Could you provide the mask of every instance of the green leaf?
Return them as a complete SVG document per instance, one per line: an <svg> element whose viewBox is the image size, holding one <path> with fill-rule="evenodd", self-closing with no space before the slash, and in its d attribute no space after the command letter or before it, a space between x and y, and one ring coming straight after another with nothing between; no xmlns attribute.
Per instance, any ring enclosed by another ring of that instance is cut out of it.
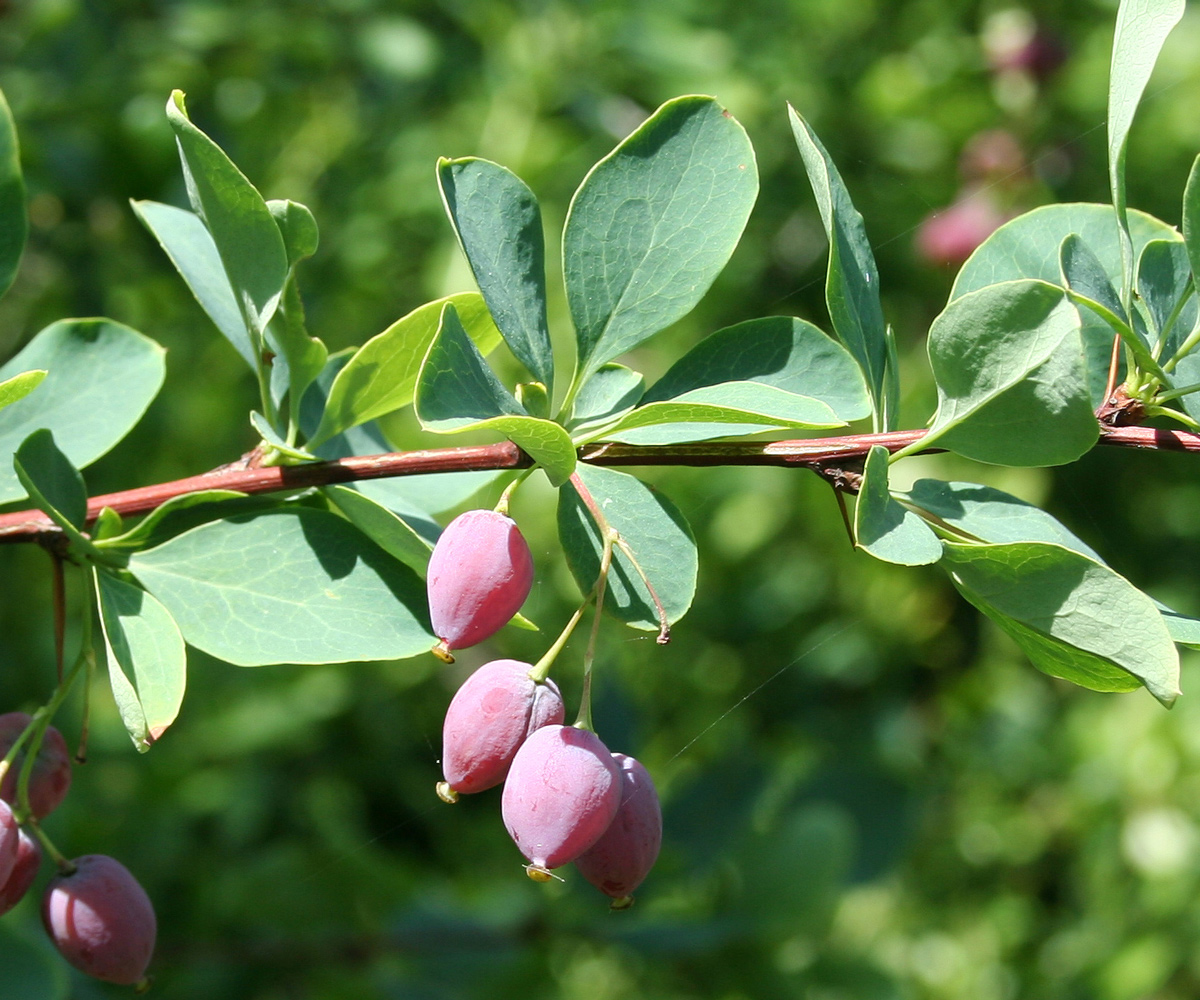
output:
<svg viewBox="0 0 1200 1000"><path fill-rule="evenodd" d="M0 409L18 401L23 398L39 386L48 373L44 370L37 369L20 373L0 382Z"/></svg>
<svg viewBox="0 0 1200 1000"><path fill-rule="evenodd" d="M15 123L5 96L0 91L0 296L9 290L16 275L28 233L28 218L25 201L25 188L19 158L19 146Z"/></svg>
<svg viewBox="0 0 1200 1000"><path fill-rule="evenodd" d="M231 285L212 237L199 216L187 210L151 201L130 201L134 212L159 243L207 315L253 370L257 370L256 354Z"/></svg>
<svg viewBox="0 0 1200 1000"><path fill-rule="evenodd" d="M1197 298L1192 294L1192 281L1190 261L1186 246L1175 240L1152 240L1143 247L1138 260L1136 288L1152 330L1158 340L1166 334L1160 357L1169 359L1195 324L1197 316Z"/></svg>
<svg viewBox="0 0 1200 1000"><path fill-rule="evenodd" d="M124 725L139 752L146 752L176 719L183 699L186 683L186 649L179 628L162 604L143 590L109 573L101 571L96 573L96 585L112 690Z"/></svg>
<svg viewBox="0 0 1200 1000"><path fill-rule="evenodd" d="M612 470L580 464L576 472L610 525L628 544L661 601L670 624L676 622L688 611L694 595L698 563L695 542L690 528L678 509L665 497L635 477ZM571 485L560 488L557 515L559 533L567 563L582 593L589 594L597 579L603 546L601 532L588 509ZM641 577L619 548L614 554L605 595L605 610L630 626L645 630L659 629L657 609Z"/></svg>
<svg viewBox="0 0 1200 1000"><path fill-rule="evenodd" d="M999 543L1030 541L1061 545L1099 562L1104 562L1100 556L1049 513L1008 493L975 483L942 481L933 479L918 479L908 493L900 493L912 504L984 542Z"/></svg>
<svg viewBox="0 0 1200 1000"><path fill-rule="evenodd" d="M812 324L792 317L769 317L740 323L713 333L682 358L643 396L642 405L618 424L614 439L633 443L658 444L751 433L778 427L834 427L871 415L871 406L860 368L847 351ZM661 403L665 401L726 407L725 415L675 414ZM693 421L648 432L629 433L630 429L669 419ZM721 420L724 424L696 424L702 420Z"/></svg>
<svg viewBox="0 0 1200 1000"><path fill-rule="evenodd" d="M847 189L829 154L803 118L789 104L788 109L792 130L816 198L829 243L829 258L826 285L826 301L835 332L861 366L877 410L882 410L887 356L886 333L879 297L879 280L877 267L861 216L854 207Z"/></svg>
<svg viewBox="0 0 1200 1000"><path fill-rule="evenodd" d="M167 116L177 138L189 199L211 234L236 299L252 338L265 330L278 305L288 271L288 256L280 229L264 199L222 150L188 119L182 91L175 90L167 103Z"/></svg>
<svg viewBox="0 0 1200 1000"><path fill-rule="evenodd" d="M88 496L82 476L57 446L51 430L43 429L34 432L18 448L13 457L16 474L30 496L48 516L60 524L64 521L76 529L82 529L87 519Z"/></svg>
<svg viewBox="0 0 1200 1000"><path fill-rule="evenodd" d="M1167 378L1151 353L1144 329L1135 330L1098 258L1076 233L1065 238L1060 249L1060 262L1062 282L1073 302L1084 306L1097 314L1119 335L1133 355L1138 368L1143 371L1152 373L1167 382Z"/></svg>
<svg viewBox="0 0 1200 1000"><path fill-rule="evenodd" d="M1111 205L1075 203L1045 206L1025 213L1001 227L979 246L960 270L950 296L951 301L989 285L1021 278L1034 278L1057 284L1062 282L1059 253L1063 240L1074 232L1094 251L1110 281L1117 285L1123 280L1117 223ZM1102 404L1106 386L1113 339L1113 329L1097 315L1085 310L1080 317L1092 407ZM1135 254L1140 252L1147 242L1157 239L1180 240L1179 234L1169 225L1149 215L1131 210L1128 216Z"/></svg>
<svg viewBox="0 0 1200 1000"><path fill-rule="evenodd" d="M1092 410L1079 338L1080 318L1062 289L1041 281L1021 280L989 286L952 301L930 327L928 347L940 401L931 429L920 444L923 449L936 443L974 460L1007 465L1052 465L1070 462L1092 448L1100 429Z"/></svg>
<svg viewBox="0 0 1200 1000"><path fill-rule="evenodd" d="M287 263L290 268L294 268L297 263L315 254L319 244L319 230L312 212L303 204L288 199L267 201L266 205L279 228L284 244Z"/></svg>
<svg viewBox="0 0 1200 1000"><path fill-rule="evenodd" d="M124 533L107 538L100 546L103 550L149 548L209 521L261 512L279 506L280 500L267 496L251 496L232 490L215 489L191 492L171 498L150 512L136 525Z"/></svg>
<svg viewBox="0 0 1200 1000"><path fill-rule="evenodd" d="M543 467L552 485L556 486L567 480L575 466L575 447L567 431L555 421L529 416L493 373L463 327L453 303L447 303L443 309L441 326L427 354L418 380L415 397L416 415L425 429L438 433L453 433L476 429L494 430L513 441Z"/></svg>
<svg viewBox="0 0 1200 1000"><path fill-rule="evenodd" d="M309 448L315 448L347 429L397 410L412 402L416 381L424 359L439 330L443 308L448 302L454 305L460 322L485 357L501 342L501 335L493 322L481 294L468 292L455 294L426 304L414 310L363 345L340 370L332 383L319 427L309 440Z"/></svg>
<svg viewBox="0 0 1200 1000"><path fill-rule="evenodd" d="M437 176L445 208L485 301L510 350L532 375L552 392L554 364L546 313L545 252L541 215L537 199L526 185L508 169L489 161L473 157L455 160L439 158Z"/></svg>
<svg viewBox="0 0 1200 1000"><path fill-rule="evenodd" d="M317 460L316 456L305 449L289 445L274 429L262 414L256 411L250 411L249 420L252 427L260 437L263 444L276 453L275 458L281 457L292 462L309 462Z"/></svg>
<svg viewBox="0 0 1200 1000"><path fill-rule="evenodd" d="M608 361L629 350L688 313L713 283L738 243L759 189L753 149L741 125L710 97L688 96L668 101L589 172L572 199L564 229L563 250L564 281L577 339L577 385Z"/></svg>
<svg viewBox="0 0 1200 1000"><path fill-rule="evenodd" d="M37 391L0 411L0 456L11 455L32 431L45 427L53 432L71 463L81 469L107 452L129 432L157 393L165 376L164 351L159 345L126 326L107 319L62 320L42 330L13 358L0 369L0 382L31 369L44 369L49 373ZM0 462L0 503L18 499L26 495L7 462Z"/></svg>
<svg viewBox="0 0 1200 1000"><path fill-rule="evenodd" d="M902 565L922 565L938 561L942 555L941 543L930 527L917 515L893 499L888 486L889 450L879 445L872 447L866 459L861 487L855 509L854 531L856 545L881 560Z"/></svg>
<svg viewBox="0 0 1200 1000"><path fill-rule="evenodd" d="M1182 230L1183 240L1186 247L1193 275L1200 275L1200 154L1193 162L1185 187L1182 211Z"/></svg>
<svg viewBox="0 0 1200 1000"><path fill-rule="evenodd" d="M1184 13L1186 0L1121 0L1116 19L1109 87L1108 114L1108 154L1111 197L1121 229L1121 249L1127 288L1132 277L1133 250L1128 231L1125 184L1127 141L1135 113L1165 40Z"/></svg>
<svg viewBox="0 0 1200 1000"><path fill-rule="evenodd" d="M609 363L602 366L583 384L574 401L571 416L565 425L578 438L585 436L588 432L612 423L625 413L633 409L644 393L645 383L642 374L618 363Z"/></svg>
<svg viewBox="0 0 1200 1000"><path fill-rule="evenodd" d="M1178 644L1194 649L1200 649L1200 620L1180 613L1155 600L1155 604L1173 641Z"/></svg>
<svg viewBox="0 0 1200 1000"><path fill-rule="evenodd" d="M428 626L424 587L412 570L390 557L346 520L326 511L298 508L205 524L131 558L129 568L176 619L187 643L228 662L248 666L282 663L318 663L401 658L429 649L435 640Z"/></svg>
<svg viewBox="0 0 1200 1000"><path fill-rule="evenodd" d="M1020 542L989 545L944 544L943 564L962 596L990 617L1016 641L1040 670L1096 691L1129 691L1142 684L1162 703L1169 706L1179 694L1179 667L1177 650L1158 611L1151 599L1109 568L1063 546L1038 542Z"/></svg>
<svg viewBox="0 0 1200 1000"><path fill-rule="evenodd" d="M395 513L354 489L335 485L321 490L343 515L386 552L407 565L423 579L433 546Z"/></svg>
<svg viewBox="0 0 1200 1000"><path fill-rule="evenodd" d="M826 404L810 397L796 395L772 386L756 382L728 382L717 385L698 388L671 400L640 405L602 435L607 439L640 444L664 444L746 434L780 428L803 429L840 427L844 425Z"/></svg>

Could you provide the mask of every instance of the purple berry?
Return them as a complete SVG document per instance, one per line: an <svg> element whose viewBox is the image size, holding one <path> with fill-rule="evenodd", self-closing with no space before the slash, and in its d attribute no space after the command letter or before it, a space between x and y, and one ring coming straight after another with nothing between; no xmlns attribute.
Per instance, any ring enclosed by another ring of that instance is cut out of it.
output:
<svg viewBox="0 0 1200 1000"><path fill-rule="evenodd" d="M432 627L440 643L433 650L444 659L453 660L448 651L472 646L494 634L515 615L529 594L533 578L533 562L530 550L514 520L493 510L472 510L461 514L448 525L437 542L428 565L427 585Z"/></svg>
<svg viewBox="0 0 1200 1000"><path fill-rule="evenodd" d="M64 739L56 728L49 726L45 731L43 740L31 773L29 787L29 804L35 817L41 819L53 812L61 803L70 786L72 777L70 754ZM0 715L0 760L4 757L11 747L33 720L27 713L12 712ZM19 776L26 755L23 748L16 757L0 782L0 799L16 807Z"/></svg>
<svg viewBox="0 0 1200 1000"><path fill-rule="evenodd" d="M473 673L458 690L448 707L443 730L443 772L446 780L438 784L438 794L447 801L454 801L459 793L475 793L494 786L503 781L519 747L533 731L549 724L561 724L564 718L564 706L558 687L551 680L538 684L530 678L531 664L509 659L488 662Z"/></svg>
<svg viewBox="0 0 1200 1000"><path fill-rule="evenodd" d="M662 818L658 794L649 773L638 760L615 752L613 757L621 769L623 782L621 802L615 817L607 830L593 846L575 859L575 865L588 881L613 899L612 909L622 909L632 905L632 893L639 886L655 863L661 846Z"/></svg>
<svg viewBox="0 0 1200 1000"><path fill-rule="evenodd" d="M21 831L10 807L6 802L0 801L0 887L4 884L10 876L16 864L18 856L18 849Z"/></svg>
<svg viewBox="0 0 1200 1000"><path fill-rule="evenodd" d="M607 749L594 733L574 727L548 725L533 732L516 752L503 789L502 812L507 831L531 863L527 869L532 879L543 881L549 877L549 870L569 862L590 848L600 838L611 823L621 802L622 772Z"/></svg>
<svg viewBox="0 0 1200 1000"><path fill-rule="evenodd" d="M130 985L142 982L154 948L156 933L156 919L152 905L144 890L125 867L113 858L102 855L86 855L71 862L77 869L71 874L57 876L47 885L42 904L42 918L45 929L60 952L69 963L86 974L108 982Z"/></svg>
<svg viewBox="0 0 1200 1000"><path fill-rule="evenodd" d="M23 898L35 879L41 864L41 851L36 841L24 830L20 830L16 863L6 882L0 883L0 915L7 913Z"/></svg>

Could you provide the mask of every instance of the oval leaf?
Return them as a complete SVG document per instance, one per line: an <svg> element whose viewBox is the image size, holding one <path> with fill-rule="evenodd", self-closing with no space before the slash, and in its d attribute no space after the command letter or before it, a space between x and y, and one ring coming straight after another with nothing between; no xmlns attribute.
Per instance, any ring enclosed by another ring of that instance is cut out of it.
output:
<svg viewBox="0 0 1200 1000"><path fill-rule="evenodd" d="M915 513L907 509L893 498L888 487L889 451L882 446L873 446L866 460L861 487L855 509L854 532L856 545L881 560L902 565L922 565L938 561L943 553L941 543L930 527Z"/></svg>
<svg viewBox="0 0 1200 1000"><path fill-rule="evenodd" d="M960 593L1007 632L1040 670L1096 691L1129 691L1142 684L1160 701L1169 706L1179 694L1179 667L1177 650L1158 611L1151 599L1109 568L1081 554L1057 545L1035 542L1020 542L989 545L944 544L943 564Z"/></svg>
<svg viewBox="0 0 1200 1000"><path fill-rule="evenodd" d="M119 712L136 748L141 752L148 750L176 718L183 699L186 683L186 651L180 630L163 605L142 589L103 571L98 571L96 583L101 623L105 640L111 684Z"/></svg>
<svg viewBox="0 0 1200 1000"><path fill-rule="evenodd" d="M412 402L417 378L424 359L439 329L445 304L453 304L461 324L484 357L501 342L501 335L493 322L482 297L476 292L455 294L420 306L365 343L341 368L333 380L318 428L309 441L309 448L316 448L343 431L401 408Z"/></svg>
<svg viewBox="0 0 1200 1000"><path fill-rule="evenodd" d="M792 130L817 201L829 244L829 256L826 286L826 300L834 330L861 366L876 406L882 408L888 355L886 332L879 296L879 280L877 267L861 215L854 207L847 188L827 151L802 117L789 104L788 109Z"/></svg>
<svg viewBox="0 0 1200 1000"><path fill-rule="evenodd" d="M407 565L424 579L433 546L401 518L387 508L352 488L336 485L325 487L322 491L343 515L386 552Z"/></svg>
<svg viewBox="0 0 1200 1000"><path fill-rule="evenodd" d="M552 391L554 363L546 313L545 254L541 214L535 195L515 174L500 165L479 158L449 159L439 159L437 174L443 202L487 306L510 349L537 381Z"/></svg>
<svg viewBox="0 0 1200 1000"><path fill-rule="evenodd" d="M934 442L975 460L1008 465L1054 465L1072 461L1090 449L1098 438L1099 426L1093 414L1079 337L1080 317L1061 288L1039 281L1022 280L991 285L952 301L930 327L928 349L940 400L932 427L920 447L930 447Z"/></svg>
<svg viewBox="0 0 1200 1000"><path fill-rule="evenodd" d="M43 428L51 430L70 462L80 469L106 453L130 431L161 387L165 372L163 348L127 326L105 319L63 320L40 331L23 350L0 369L0 381L30 369L43 369L49 372L38 390L0 411L0 456L10 456L33 431ZM0 503L18 499L26 495L8 461L0 461Z"/></svg>
<svg viewBox="0 0 1200 1000"><path fill-rule="evenodd" d="M426 357L416 388L415 409L423 428L439 433L453 433L475 429L493 430L509 438L543 467L552 485L556 486L566 481L575 467L575 447L567 431L555 421L529 416L493 373L464 329L453 304L448 302L443 309L441 325Z"/></svg>
<svg viewBox="0 0 1200 1000"><path fill-rule="evenodd" d="M591 170L572 199L564 230L563 261L567 298L576 330L579 383L602 365L689 313L725 266L739 240L759 190L754 152L742 126L710 97L686 96L667 102Z"/></svg>
<svg viewBox="0 0 1200 1000"><path fill-rule="evenodd" d="M188 119L182 91L175 90L167 103L167 117L176 135L188 194L194 210L204 222L211 235L242 314L253 337L262 334L276 310L288 272L288 259L283 237L264 199L221 149Z"/></svg>
<svg viewBox="0 0 1200 1000"><path fill-rule="evenodd" d="M635 477L609 469L580 465L576 472L611 526L625 539L661 601L670 624L676 622L687 612L694 596L698 564L696 548L691 529L677 508L666 498ZM600 530L588 509L571 484L560 488L557 514L559 534L566 560L582 593L589 594L596 582L603 547ZM655 603L638 573L623 553L616 549L607 582L604 609L633 628L656 631L661 627Z"/></svg>
<svg viewBox="0 0 1200 1000"><path fill-rule="evenodd" d="M565 425L578 439L588 432L612 423L635 406L645 393L645 382L642 374L620 364L610 363L602 366L583 384L572 405L572 415Z"/></svg>
<svg viewBox="0 0 1200 1000"><path fill-rule="evenodd" d="M174 617L188 643L228 662L248 666L282 663L319 663L401 658L428 650L435 640L428 626L424 587L411 569L387 555L346 520L326 511L300 508L269 512L258 517L210 522L130 558L129 568Z"/></svg>

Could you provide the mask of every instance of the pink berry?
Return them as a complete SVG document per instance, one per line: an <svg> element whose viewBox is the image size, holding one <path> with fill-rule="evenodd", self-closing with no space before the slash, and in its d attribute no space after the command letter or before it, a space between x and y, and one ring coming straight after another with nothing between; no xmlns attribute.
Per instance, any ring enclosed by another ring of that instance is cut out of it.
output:
<svg viewBox="0 0 1200 1000"><path fill-rule="evenodd" d="M918 227L915 239L916 249L920 256L931 263L957 266L962 264L980 244L1008 219L986 192L971 192L960 196L952 205L926 216Z"/></svg>
<svg viewBox="0 0 1200 1000"><path fill-rule="evenodd" d="M639 886L655 863L661 846L662 818L658 794L649 773L639 761L623 754L613 753L623 775L622 797L616 816L606 831L592 847L575 859L575 865L589 882L614 899L612 908L621 909L632 905L632 893Z"/></svg>
<svg viewBox="0 0 1200 1000"><path fill-rule="evenodd" d="M516 844L531 863L527 870L532 878L543 881L549 877L549 870L569 862L590 848L600 838L611 823L621 802L622 772L607 749L594 733L574 727L549 725L535 731L522 744L512 762L502 795L502 812L505 825Z"/></svg>
<svg viewBox="0 0 1200 1000"><path fill-rule="evenodd" d="M60 805L70 787L72 776L70 755L65 740L55 727L48 726L30 776L29 791L30 808L37 819L45 818ZM0 716L0 760L4 757L11 746L32 721L28 714L21 712L10 712ZM0 799L16 807L19 776L26 755L23 748L16 757L0 782Z"/></svg>
<svg viewBox="0 0 1200 1000"><path fill-rule="evenodd" d="M16 863L6 882L0 883L0 915L7 913L23 898L35 879L41 864L41 851L36 840L22 829L19 835Z"/></svg>
<svg viewBox="0 0 1200 1000"><path fill-rule="evenodd" d="M72 874L56 876L47 886L42 903L42 918L45 929L64 958L72 965L87 974L104 981L128 985L142 982L155 945L156 919L152 905L144 890L125 867L113 858L102 855L86 855L71 862L77 868Z"/></svg>
<svg viewBox="0 0 1200 1000"><path fill-rule="evenodd" d="M558 687L551 680L539 684L530 678L531 664L509 659L488 662L473 673L458 690L448 707L443 730L443 772L446 780L438 785L439 796L453 802L458 793L475 793L494 786L503 781L519 747L533 731L549 724L561 724L564 718L564 706Z"/></svg>
<svg viewBox="0 0 1200 1000"><path fill-rule="evenodd" d="M461 514L450 523L439 538L428 564L427 586L432 627L440 642L434 652L451 661L448 651L472 646L494 634L515 615L529 594L533 578L533 562L530 550L515 522L505 515L491 510L472 510Z"/></svg>
<svg viewBox="0 0 1200 1000"><path fill-rule="evenodd" d="M16 864L18 856L18 849L21 831L10 807L6 802L0 801L0 885L4 884L10 876Z"/></svg>

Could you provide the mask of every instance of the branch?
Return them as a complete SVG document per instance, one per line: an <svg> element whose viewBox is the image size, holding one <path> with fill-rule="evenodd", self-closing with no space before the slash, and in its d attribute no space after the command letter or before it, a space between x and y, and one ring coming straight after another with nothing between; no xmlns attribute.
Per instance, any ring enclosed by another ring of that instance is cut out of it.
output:
<svg viewBox="0 0 1200 1000"><path fill-rule="evenodd" d="M124 516L147 513L175 497L195 491L220 489L252 494L303 490L311 487L372 479L440 472L498 470L528 468L533 461L512 442L480 446L434 449L356 457L303 465L248 468L239 463L183 479L89 498L87 520L92 521L105 506ZM925 429L774 442L725 442L648 446L607 443L592 444L580 449L579 461L602 466L680 465L698 467L739 465L807 468L827 477L844 465L852 468L877 444L895 452L923 438ZM1101 427L1100 444L1137 449L1200 452L1200 433L1143 427ZM37 509L0 514L0 543L35 541L59 534L59 529Z"/></svg>

